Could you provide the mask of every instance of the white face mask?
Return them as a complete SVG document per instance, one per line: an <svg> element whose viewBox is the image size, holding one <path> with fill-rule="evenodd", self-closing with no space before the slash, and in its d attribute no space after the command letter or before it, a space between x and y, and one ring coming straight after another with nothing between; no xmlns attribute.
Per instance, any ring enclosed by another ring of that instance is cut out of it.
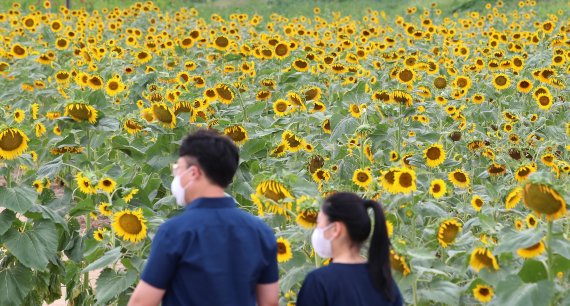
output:
<svg viewBox="0 0 570 306"><path fill-rule="evenodd" d="M311 240L313 247L315 251L320 257L325 258L332 258L332 247L331 240L326 239L324 236L324 232L330 228L334 224L330 224L323 228L315 228L312 234Z"/></svg>
<svg viewBox="0 0 570 306"><path fill-rule="evenodd" d="M185 191L189 184L189 182L186 186L182 187L181 184L181 176L187 173L190 169L185 170L182 175L176 175L173 180L171 184L171 191L173 195L176 199L176 203L180 206L184 207L186 205L185 196Z"/></svg>

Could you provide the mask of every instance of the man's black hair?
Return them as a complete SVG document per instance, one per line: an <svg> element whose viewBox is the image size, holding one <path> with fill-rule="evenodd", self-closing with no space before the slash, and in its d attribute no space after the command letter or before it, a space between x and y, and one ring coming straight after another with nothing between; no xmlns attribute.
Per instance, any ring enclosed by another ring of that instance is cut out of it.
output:
<svg viewBox="0 0 570 306"><path fill-rule="evenodd" d="M220 134L213 130L201 129L188 135L181 144L179 153L180 157L190 157L195 159L210 181L220 187L225 188L230 184L237 170L239 162L239 150L230 138Z"/></svg>

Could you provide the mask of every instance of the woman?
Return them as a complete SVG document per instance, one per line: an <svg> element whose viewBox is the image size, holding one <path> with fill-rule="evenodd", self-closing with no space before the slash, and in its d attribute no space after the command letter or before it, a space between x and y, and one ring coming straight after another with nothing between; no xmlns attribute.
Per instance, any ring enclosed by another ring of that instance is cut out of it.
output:
<svg viewBox="0 0 570 306"><path fill-rule="evenodd" d="M372 306L395 305L403 305L402 296L392 277L389 256L389 240L383 210L377 202L370 200L365 200L352 193L336 193L326 199L317 218L317 226L312 236L312 243L316 253L323 258L331 258L332 262L327 266L320 268L309 273L304 282L298 295L297 306L317 306L322 305L355 306L368 305ZM369 207L373 210L375 221L369 249L368 260L361 256L361 248L370 234L372 223L368 214Z"/></svg>

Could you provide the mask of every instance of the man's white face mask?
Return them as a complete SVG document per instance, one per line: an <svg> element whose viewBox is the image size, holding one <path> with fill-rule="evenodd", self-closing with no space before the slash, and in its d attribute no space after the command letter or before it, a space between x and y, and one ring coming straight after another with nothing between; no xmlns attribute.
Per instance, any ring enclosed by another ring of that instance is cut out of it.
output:
<svg viewBox="0 0 570 306"><path fill-rule="evenodd" d="M185 193L186 189L190 184L192 182L188 182L185 187L181 186L181 177L187 173L190 169L191 168L187 168L181 175L175 175L175 176L171 184L171 191L173 195L176 199L176 203L183 208L186 204L185 197Z"/></svg>

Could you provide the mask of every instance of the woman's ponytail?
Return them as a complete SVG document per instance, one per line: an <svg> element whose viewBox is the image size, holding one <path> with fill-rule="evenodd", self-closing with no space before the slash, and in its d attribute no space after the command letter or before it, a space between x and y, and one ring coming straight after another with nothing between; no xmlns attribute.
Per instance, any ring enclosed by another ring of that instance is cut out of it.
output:
<svg viewBox="0 0 570 306"><path fill-rule="evenodd" d="M372 200L364 200L365 209L372 208L374 215L374 219L372 235L370 242L368 261L368 269L374 285L385 297L388 301L393 301L395 297L389 257L389 251L390 243L388 235L384 213L380 204Z"/></svg>

